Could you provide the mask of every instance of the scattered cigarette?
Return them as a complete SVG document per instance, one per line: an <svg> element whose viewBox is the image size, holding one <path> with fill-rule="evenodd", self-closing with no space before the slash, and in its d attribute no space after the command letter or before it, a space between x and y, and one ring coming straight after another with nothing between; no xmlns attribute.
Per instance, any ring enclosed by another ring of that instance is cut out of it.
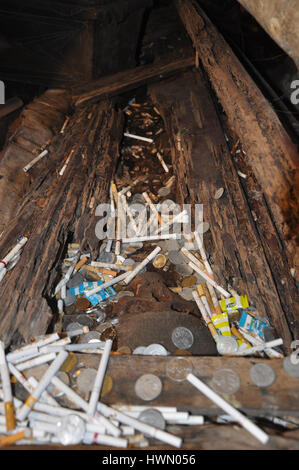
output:
<svg viewBox="0 0 299 470"><path fill-rule="evenodd" d="M23 171L26 173L31 168L46 155L48 154L48 150L45 150L42 152L36 157L28 164L23 168Z"/></svg>
<svg viewBox="0 0 299 470"><path fill-rule="evenodd" d="M155 142L153 140L153 139L140 136L139 136L132 134L128 133L124 133L124 136L127 137L139 140L145 141L151 143Z"/></svg>

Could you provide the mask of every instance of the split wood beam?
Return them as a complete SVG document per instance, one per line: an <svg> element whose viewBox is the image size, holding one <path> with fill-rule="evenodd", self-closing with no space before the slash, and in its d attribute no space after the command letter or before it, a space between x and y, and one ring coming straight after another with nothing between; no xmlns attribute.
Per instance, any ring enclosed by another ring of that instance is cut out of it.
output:
<svg viewBox="0 0 299 470"><path fill-rule="evenodd" d="M194 56L189 56L174 60L167 58L155 63L127 70L113 75L105 76L99 79L91 81L73 88L72 91L73 105L76 107L84 104L88 102L93 102L108 97L114 96L133 89L151 82L176 73L179 71L192 67L195 63Z"/></svg>
<svg viewBox="0 0 299 470"><path fill-rule="evenodd" d="M298 267L299 259L298 241L299 223L298 207L299 203L299 157L297 149L279 120L275 112L240 62L225 40L199 6L197 1L191 0L176 0L177 9L196 50L205 71L228 119L229 125L239 138L246 153L248 162L261 186L283 244L285 244L290 267Z"/></svg>
<svg viewBox="0 0 299 470"><path fill-rule="evenodd" d="M71 118L65 132L54 138L49 148L49 157L43 159L37 166L39 173L0 241L0 251L3 257L15 244L17 237L22 235L28 238L19 262L5 277L0 284L1 310L0 314L1 338L7 347L11 343L15 345L29 341L31 337L45 333L57 308L53 296L54 288L59 279L58 269L67 243L71 241L78 242L84 250L96 255L100 245L95 233L96 222L100 219L94 215L98 204L107 202L110 183L117 161L119 143L122 138L123 128L122 113L116 112L110 102L104 101L97 105L90 105L76 111ZM64 174L59 174L66 163Z"/></svg>

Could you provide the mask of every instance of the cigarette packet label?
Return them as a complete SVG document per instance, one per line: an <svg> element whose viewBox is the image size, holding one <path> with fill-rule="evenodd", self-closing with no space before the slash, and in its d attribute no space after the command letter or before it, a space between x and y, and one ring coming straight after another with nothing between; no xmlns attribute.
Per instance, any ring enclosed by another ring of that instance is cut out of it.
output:
<svg viewBox="0 0 299 470"><path fill-rule="evenodd" d="M71 294L76 295L83 294L85 298L86 298L90 301L92 305L96 305L100 302L104 300L117 294L117 292L111 287L109 287L98 292L96 294L88 295L88 291L89 291L103 284L103 280L100 280L96 282L85 282L81 284L75 288L71 288L70 291Z"/></svg>
<svg viewBox="0 0 299 470"><path fill-rule="evenodd" d="M223 313L221 314L212 316L211 320L217 331L221 336L231 336L231 332L227 313Z"/></svg>
<svg viewBox="0 0 299 470"><path fill-rule="evenodd" d="M241 308L248 308L249 306L247 295L243 296L239 296L231 297L227 299L224 299L220 300L220 304L222 312L225 312L232 313L238 309Z"/></svg>
<svg viewBox="0 0 299 470"><path fill-rule="evenodd" d="M264 328L268 325L266 323L259 321L261 320L256 319L247 313L243 311L241 317L239 321L239 326L245 329L258 335L263 339L264 339L263 332Z"/></svg>

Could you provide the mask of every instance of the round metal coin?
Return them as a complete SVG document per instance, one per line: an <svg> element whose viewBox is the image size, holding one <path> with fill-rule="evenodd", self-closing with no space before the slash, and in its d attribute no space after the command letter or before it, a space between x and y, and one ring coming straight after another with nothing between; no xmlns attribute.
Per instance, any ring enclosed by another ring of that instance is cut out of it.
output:
<svg viewBox="0 0 299 470"><path fill-rule="evenodd" d="M179 349L190 349L193 344L194 340L194 338L192 332L188 329L184 327L178 327L173 330L172 335L172 341L175 346Z"/></svg>
<svg viewBox="0 0 299 470"><path fill-rule="evenodd" d="M162 390L162 383L160 379L156 375L150 374L144 374L136 381L135 386L135 392L137 396L141 399L145 401L150 401L155 399L161 394Z"/></svg>
<svg viewBox="0 0 299 470"><path fill-rule="evenodd" d="M146 348L145 346L140 346L136 348L135 348L132 354L143 355Z"/></svg>
<svg viewBox="0 0 299 470"><path fill-rule="evenodd" d="M61 397L65 393L60 390L60 389L55 387L51 382L47 388L47 391L55 398ZM61 380L64 384L69 385L70 380L68 375L67 373L60 370L60 371L57 372L56 377Z"/></svg>
<svg viewBox="0 0 299 470"><path fill-rule="evenodd" d="M76 365L77 364L77 360L76 356L73 352L69 352L69 353L66 359L60 368L60 371L64 372L68 372L72 370Z"/></svg>
<svg viewBox="0 0 299 470"><path fill-rule="evenodd" d="M81 336L80 335L79 343L82 344L88 343L92 340L96 340L100 341L101 335L101 333L97 331L91 331L87 333Z"/></svg>
<svg viewBox="0 0 299 470"><path fill-rule="evenodd" d="M92 368L85 368L87 369L82 369L79 375L77 376L76 383L79 391L83 393L88 393L92 391L97 373L97 370Z"/></svg>
<svg viewBox="0 0 299 470"><path fill-rule="evenodd" d="M66 332L75 330L80 329L82 328L82 324L81 324L78 322L72 322L68 324L66 328Z"/></svg>
<svg viewBox="0 0 299 470"><path fill-rule="evenodd" d="M258 363L251 367L250 371L249 372L250 377L254 384L258 386L259 387L268 387L274 383L276 377L275 374L274 370L268 365L264 363Z"/></svg>
<svg viewBox="0 0 299 470"><path fill-rule="evenodd" d="M220 188L216 191L214 195L214 199L218 200L219 199L221 198L224 192L224 188L222 187Z"/></svg>
<svg viewBox="0 0 299 470"><path fill-rule="evenodd" d="M184 278L181 284L184 287L191 287L195 285L197 281L197 279L195 275L191 275Z"/></svg>
<svg viewBox="0 0 299 470"><path fill-rule="evenodd" d="M67 283L66 286L69 288L75 288L80 285L80 284L84 282L84 277L80 272L76 272Z"/></svg>
<svg viewBox="0 0 299 470"><path fill-rule="evenodd" d="M183 277L189 276L193 274L193 269L189 266L186 264L177 264L175 267L175 271L182 276L185 276Z"/></svg>
<svg viewBox="0 0 299 470"><path fill-rule="evenodd" d="M164 430L166 426L165 420L161 412L158 410L151 408L143 411L142 411L138 417L138 420L142 422L152 426L156 428Z"/></svg>
<svg viewBox="0 0 299 470"><path fill-rule="evenodd" d="M167 261L167 259L165 255L163 254L158 254L155 258L153 262L153 266L156 268L160 269L160 268L164 267Z"/></svg>
<svg viewBox="0 0 299 470"><path fill-rule="evenodd" d="M188 359L180 357L178 357L171 360L167 363L166 369L166 373L167 375L171 380L179 382L184 381L189 373L192 373L193 368L191 363Z"/></svg>
<svg viewBox="0 0 299 470"><path fill-rule="evenodd" d="M168 258L172 264L178 265L183 264L187 264L187 261L185 256L179 251L178 251L172 250L174 251L169 251L168 256Z"/></svg>
<svg viewBox="0 0 299 470"><path fill-rule="evenodd" d="M283 362L283 366L286 373L290 376L295 378L299 378L299 364L295 364L293 359L292 356L293 355L290 355L285 358Z"/></svg>
<svg viewBox="0 0 299 470"><path fill-rule="evenodd" d="M193 301L194 299L192 293L194 289L193 288L185 287L184 287L180 293L179 291L179 295L184 299L188 301Z"/></svg>
<svg viewBox="0 0 299 470"><path fill-rule="evenodd" d="M212 380L212 384L213 388L217 393L229 395L233 395L239 390L240 386L240 378L237 373L230 369L222 369L215 371Z"/></svg>
<svg viewBox="0 0 299 470"><path fill-rule="evenodd" d="M89 317L88 315L82 314L83 315L78 315L78 317L76 317L76 321L82 325L84 326L88 326L90 329L94 326L95 322L93 318Z"/></svg>
<svg viewBox="0 0 299 470"><path fill-rule="evenodd" d="M222 336L218 338L216 345L218 353L222 355L226 355L235 354L238 350L238 344L236 340L233 337L229 336Z"/></svg>
<svg viewBox="0 0 299 470"><path fill-rule="evenodd" d="M132 353L131 349L127 346L124 346L120 347L117 351L118 353L123 354L132 354Z"/></svg>
<svg viewBox="0 0 299 470"><path fill-rule="evenodd" d="M101 392L101 397L103 397L110 393L113 387L113 381L112 377L106 374L104 378L104 379Z"/></svg>
<svg viewBox="0 0 299 470"><path fill-rule="evenodd" d="M92 304L91 304L87 298L83 297L78 297L75 304L76 309L80 311L85 311L90 308Z"/></svg>
<svg viewBox="0 0 299 470"><path fill-rule="evenodd" d="M147 346L144 351L143 354L146 355L168 355L168 351L160 344L152 344L148 346Z"/></svg>

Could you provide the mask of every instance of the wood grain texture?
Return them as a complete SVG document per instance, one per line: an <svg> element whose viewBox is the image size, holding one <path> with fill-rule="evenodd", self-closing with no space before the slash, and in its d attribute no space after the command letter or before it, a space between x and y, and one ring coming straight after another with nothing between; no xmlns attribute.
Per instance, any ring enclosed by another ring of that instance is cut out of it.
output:
<svg viewBox="0 0 299 470"><path fill-rule="evenodd" d="M94 231L98 218L94 216L97 205L105 202L110 182L118 156L118 147L122 134L122 115L115 111L111 103L104 101L98 106L88 106L73 115L64 134L56 137L50 146L50 158L40 163L40 172L7 229L0 242L0 253L6 253L14 246L16 238L20 235L28 236L28 240L18 264L1 282L0 291L2 309L0 314L1 338L7 345L12 342L16 344L29 340L32 335L44 334L53 317L56 307L52 302L53 290L59 278L58 267L66 244L71 238L81 244L81 248L97 254L99 242ZM63 175L58 174L72 151L73 152Z"/></svg>
<svg viewBox="0 0 299 470"><path fill-rule="evenodd" d="M227 116L230 126L239 137L247 156L249 162L262 188L281 237L286 246L288 258L293 265L295 256L297 266L299 262L298 237L299 229L298 205L299 197L298 181L299 161L298 150L288 135L271 106L248 74L224 39L194 0L177 0L176 5L181 18L199 55L202 65L208 76L214 90Z"/></svg>
<svg viewBox="0 0 299 470"><path fill-rule="evenodd" d="M150 95L164 120L171 144L173 164L177 174L180 203L203 204L204 220L210 223L210 231L203 236L207 252L211 257L212 268L218 282L225 288L230 284L240 295L247 293L250 303L256 307L260 315L268 317L272 325L284 341L284 346L289 349L293 334L298 336L298 308L294 291L294 282L291 276L286 261L283 267L283 274L287 280L284 286L285 291L284 301L281 301L277 286L281 281L281 276L275 277L275 271L272 267L275 263L275 258L269 260L265 255L264 248L259 236L245 197L235 168L212 100L209 95L208 88L200 72L187 72L174 79L170 79L151 86L149 90ZM217 201L214 197L216 190L222 187L225 191L223 196Z"/></svg>
<svg viewBox="0 0 299 470"><path fill-rule="evenodd" d="M78 106L91 101L102 99L108 96L113 96L138 87L147 83L150 81L159 80L163 77L169 75L174 74L179 71L194 66L194 57L187 56L176 60L166 58L157 63L146 65L120 72L116 74L103 77L99 79L88 82L86 84L73 87L72 91L73 105Z"/></svg>

